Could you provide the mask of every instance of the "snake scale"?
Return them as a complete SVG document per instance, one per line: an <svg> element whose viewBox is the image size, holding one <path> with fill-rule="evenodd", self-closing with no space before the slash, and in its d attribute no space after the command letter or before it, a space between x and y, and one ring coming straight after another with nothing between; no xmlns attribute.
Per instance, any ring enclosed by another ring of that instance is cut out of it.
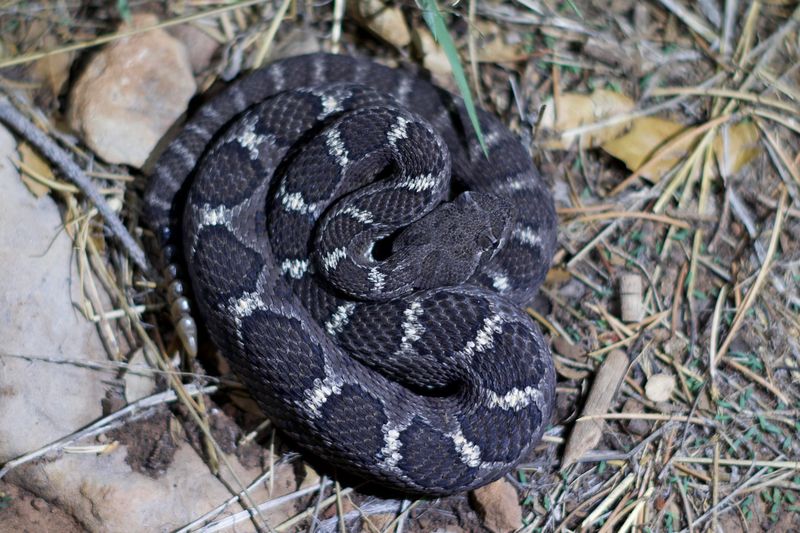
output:
<svg viewBox="0 0 800 533"><path fill-rule="evenodd" d="M280 60L239 80L200 108L158 159L145 199L146 218L160 237L167 262L174 319L193 329L181 279L191 280L192 296L211 338L276 426L304 449L335 467L398 491L435 496L465 491L495 480L514 467L539 440L553 410L555 377L549 349L538 327L520 307L531 300L545 276L555 248L556 217L552 198L523 145L491 113L477 112L487 145L484 153L470 125L461 99L408 72L341 55L316 54Z"/></svg>

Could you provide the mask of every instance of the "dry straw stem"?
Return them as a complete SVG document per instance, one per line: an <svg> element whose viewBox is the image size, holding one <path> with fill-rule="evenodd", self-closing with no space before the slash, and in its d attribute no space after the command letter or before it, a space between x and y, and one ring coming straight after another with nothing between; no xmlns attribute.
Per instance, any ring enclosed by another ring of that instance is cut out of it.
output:
<svg viewBox="0 0 800 533"><path fill-rule="evenodd" d="M746 313L753 304L763 285L766 279L776 252L778 243L782 228L788 200L788 192L786 188L782 186L780 199L776 211L776 217L765 259L761 268L751 288L748 292L742 304L738 309L730 328L728 334L718 350L715 358L713 364L718 364L726 355L731 343L742 326Z"/></svg>
<svg viewBox="0 0 800 533"><path fill-rule="evenodd" d="M752 109L751 114L770 120L787 128L799 134L800 134L800 122L793 118L778 114L774 112L763 109Z"/></svg>
<svg viewBox="0 0 800 533"><path fill-rule="evenodd" d="M635 474L629 473L611 492L584 520L581 524L581 530L584 530L588 528L595 522L608 510L610 506L622 496L634 482L636 478Z"/></svg>
<svg viewBox="0 0 800 533"><path fill-rule="evenodd" d="M481 102L484 98L480 81L479 70L477 55L476 34L479 33L476 26L476 8L477 0L469 0L468 5L468 24L467 41L473 90L475 91L477 101Z"/></svg>
<svg viewBox="0 0 800 533"><path fill-rule="evenodd" d="M717 463L721 466L731 466L746 467L765 468L788 469L800 471L800 461L776 460L757 460L737 459L719 458ZM715 461L715 458L676 456L672 458L672 462L683 463L713 465Z"/></svg>
<svg viewBox="0 0 800 533"><path fill-rule="evenodd" d="M255 56L254 63L254 68L260 68L265 59L269 54L270 49L279 28L285 17L292 0L283 0L283 1L277 12L274 16L264 36Z"/></svg>
<svg viewBox="0 0 800 533"><path fill-rule="evenodd" d="M54 191L63 192L74 194L79 193L80 189L76 186L60 180L55 180L43 175L32 167L20 160L16 159L11 159L12 163L16 166L19 171L45 186ZM116 192L120 189L113 187L108 188L99 188L98 192L104 195L111 194Z"/></svg>
<svg viewBox="0 0 800 533"><path fill-rule="evenodd" d="M712 527L715 532L718 526L717 520L718 518L719 492L719 471L720 449L720 445L719 440L716 440L714 444L714 453L712 465L712 507L713 511L712 520Z"/></svg>
<svg viewBox="0 0 800 533"><path fill-rule="evenodd" d="M412 502L409 500L404 500L403 504L403 508L399 515L387 526L384 529L385 532L390 532L394 530L397 533L401 533L404 523L410 512L420 504L422 500L416 500Z"/></svg>
<svg viewBox="0 0 800 533"><path fill-rule="evenodd" d="M290 529L303 520L312 514L314 510L314 506L309 506L306 510L287 520L274 528L274 531L278 532L290 530L292 531L296 531L296 529ZM319 507L322 509L326 508L343 496L350 494L354 489L350 487L342 489L340 493L332 495L322 501Z"/></svg>
<svg viewBox="0 0 800 533"><path fill-rule="evenodd" d="M623 219L614 220L600 231L574 255L567 263L567 270L574 269L578 262L582 261L587 254L603 241L622 223ZM641 211L650 199L650 194L638 196L634 202L629 207L626 211L631 212ZM657 191L664 186L663 182L660 182L653 187L653 192Z"/></svg>
<svg viewBox="0 0 800 533"><path fill-rule="evenodd" d="M342 25L345 8L345 0L334 0L333 5L333 23L331 37L331 50L334 54L339 52L342 29Z"/></svg>
<svg viewBox="0 0 800 533"><path fill-rule="evenodd" d="M773 137L760 120L756 119L756 124L761 132L764 139L766 139L768 146L778 157L780 163L789 174L797 185L800 185L800 171L795 163L786 153L781 147L777 140L773 138ZM778 164L778 169L781 177L784 177L780 166ZM786 186L790 188L791 184L787 182ZM796 195L795 200L797 201Z"/></svg>
<svg viewBox="0 0 800 533"><path fill-rule="evenodd" d="M791 34L800 23L800 6L797 7L789 19L775 32L752 50L748 45L743 51L739 50L740 66L750 62L761 54L761 58L741 87L746 88L754 78L756 72L761 72L763 67L787 35ZM677 106L691 95L679 95L669 100L644 109L614 116L592 123L583 125L561 132L561 139L567 139L626 122L638 117L651 115ZM726 72L719 72L697 85L697 89L703 89L711 87L716 83L724 79ZM752 35L754 30L744 32L740 45L748 33ZM780 116L772 115L780 120Z"/></svg>
<svg viewBox="0 0 800 533"><path fill-rule="evenodd" d="M681 4L674 0L660 0L661 3L690 28L706 40L712 48L718 44L719 40L718 35L698 17L688 10Z"/></svg>
<svg viewBox="0 0 800 533"><path fill-rule="evenodd" d="M606 496L614 490L614 486L610 486L591 496L578 503L574 509L564 518L559 526L555 529L555 533L560 533L567 530L568 526L579 513L582 513L585 508L595 503L595 501Z"/></svg>
<svg viewBox="0 0 800 533"><path fill-rule="evenodd" d="M243 0L243 1L218 8L179 17L148 26L126 29L86 41L75 43L47 51L37 52L8 59L0 62L0 69L16 65L23 64L60 54L85 49L115 41L127 37L148 32L156 29L169 27L204 18L223 14L229 11L266 2L266 0Z"/></svg>
<svg viewBox="0 0 800 533"><path fill-rule="evenodd" d="M729 358L723 358L722 361L727 365L740 373L752 381L759 384L764 388L768 390L780 400L787 405L792 403L791 402L788 397L777 387L745 366Z"/></svg>
<svg viewBox="0 0 800 533"><path fill-rule="evenodd" d="M337 480L335 484L336 507L337 511L339 529L340 533L346 533L346 526L344 520L345 513L343 507L342 489L339 481Z"/></svg>
<svg viewBox="0 0 800 533"><path fill-rule="evenodd" d="M791 113L800 114L800 107L783 101L767 97L754 93L729 89L719 88L681 87L666 87L662 88L655 88L649 94L654 97L661 96L685 95L717 97L740 100L748 102L776 108Z"/></svg>
<svg viewBox="0 0 800 533"><path fill-rule="evenodd" d="M716 366L714 363L717 358L720 327L724 305L728 294L728 285L723 285L718 295L714 310L712 317L710 338L709 343L709 372L710 376L712 397L717 399L718 395L716 384Z"/></svg>
<svg viewBox="0 0 800 533"><path fill-rule="evenodd" d="M245 510L211 523L204 525L199 520L187 525L175 532L178 533L188 533L191 531L201 531L204 533L209 533L221 531L231 531L236 525L249 519L253 512L265 512L300 498L321 490L333 482L327 481L317 485L304 488L289 494L268 500L260 504L255 508ZM311 508L274 528L266 524L266 530L271 532L284 531L296 523L304 519ZM201 529L197 529L198 525Z"/></svg>
<svg viewBox="0 0 800 533"><path fill-rule="evenodd" d="M644 525L642 520L645 509L645 506L652 496L655 489L651 486L646 490L645 494L638 498L632 511L628 515L628 517L620 528L616 531L619 533L626 533L631 530L635 526L639 526Z"/></svg>
<svg viewBox="0 0 800 533"><path fill-rule="evenodd" d="M103 197L96 189L93 182L89 179L71 157L13 106L8 98L0 96L0 121L5 123L16 131L40 152L44 156L58 167L83 193L96 208L103 217L111 230L115 234L134 262L145 272L150 272L150 265L144 253Z"/></svg>
<svg viewBox="0 0 800 533"><path fill-rule="evenodd" d="M587 308L601 316L616 328L620 330L626 338L618 343L626 346L635 341L639 334L626 325L620 322L604 308L587 303ZM655 355L662 361L674 367L686 376L703 382L703 378L698 374L680 363L674 358L663 351L658 349L654 349ZM590 356L595 357L604 351L608 351L612 348L610 346L587 354ZM663 317L667 315L662 314L658 317Z"/></svg>
<svg viewBox="0 0 800 533"><path fill-rule="evenodd" d="M694 416L676 415L670 415L654 413L603 413L605 414L583 415L577 421L598 419L607 420L641 420L671 422L681 422L712 427L717 427L718 425L715 421L708 419Z"/></svg>
<svg viewBox="0 0 800 533"><path fill-rule="evenodd" d="M574 219L569 222L586 222L600 220L616 220L625 218L642 219L658 222L685 229L691 229L692 226L687 222L665 215L639 211L608 211L610 212L597 213L589 215L585 215Z"/></svg>
<svg viewBox="0 0 800 533"><path fill-rule="evenodd" d="M221 461L231 475L236 485L235 487L229 487L234 494L239 493L243 498L243 506L253 510L256 514L251 516L256 524L266 524L266 520L261 515L245 489L244 484L234 469L230 461L213 436L204 410L187 392L187 386L174 373L168 373L168 385L174 390L182 404L187 407L188 414L201 431L208 446ZM166 355L155 344L146 331L138 317L127 304L127 300L122 298L119 303L128 313L133 329L143 344L144 354L153 365L165 372L172 370ZM219 473L218 478L223 482L227 484Z"/></svg>
<svg viewBox="0 0 800 533"><path fill-rule="evenodd" d="M566 216L570 215L602 211L615 210L613 209L619 210L619 204L597 204L593 205L574 207L557 207L556 211L558 215Z"/></svg>
<svg viewBox="0 0 800 533"><path fill-rule="evenodd" d="M626 375L629 361L626 353L619 350L613 350L599 368L595 379L583 410L583 416L576 422L562 457L561 468L563 469L573 464L587 451L591 449L599 442L603 432L605 424L585 417L607 412L619 386Z"/></svg>

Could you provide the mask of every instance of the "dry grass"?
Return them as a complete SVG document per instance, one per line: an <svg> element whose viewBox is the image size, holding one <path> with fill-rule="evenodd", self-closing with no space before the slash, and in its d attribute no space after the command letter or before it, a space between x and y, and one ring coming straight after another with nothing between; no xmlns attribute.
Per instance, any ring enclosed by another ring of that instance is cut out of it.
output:
<svg viewBox="0 0 800 533"><path fill-rule="evenodd" d="M787 2L741 4L735 0L697 2L604 2L602 6L579 0L555 3L523 0L455 6L450 24L482 106L498 111L526 138L545 136L530 119L549 96L557 105L562 94L607 87L635 98L636 109L578 125L561 134L565 139L655 113L693 127L652 153L646 168L683 141L693 140L683 157L658 182L643 180L645 167L628 173L618 162L580 141L565 151L533 151L556 193L562 223L554 269L533 314L553 337L560 382L557 413L538 453L511 478L519 492L527 531L624 531L640 528L659 531L797 529L800 525L800 368L800 151L800 111L798 30L800 9ZM28 173L64 204L64 227L76 244L85 317L97 322L110 359L124 373L131 348L142 347L152 370L166 377L169 390L150 401L180 401L201 434L208 464L231 482L232 500L250 508L225 522L251 521L263 530L290 531L305 528L333 505L333 530L376 530L367 517L381 507L323 477L318 484L275 501L251 502L246 484L234 477L208 421L208 378L196 360L185 364L192 372L178 372L171 355L179 349L170 332L166 341L146 324L156 323L155 284L140 274L114 242L105 240L96 210L72 187L33 172ZM286 2L245 1L234 5L187 1L163 13L159 27L195 22L224 45L225 55L203 75L205 88L229 66L228 59L239 57L244 67L259 65L300 24L330 49L361 50L382 58L396 59L399 53L356 27L341 0L325 5ZM79 144L48 126L58 119L58 101L47 81L30 83L27 67L65 53L88 49L147 29L114 32L116 12L94 13L46 4L0 3L0 69L0 87L84 167L87 159ZM606 421L599 447L561 472L560 456L599 363L615 348L625 349L631 362L609 414L592 417ZM94 162L92 175L106 200L123 204L128 226L148 240L137 217L142 180L126 181L127 170ZM529 61L503 67L476 59L475 33L467 31L478 22L492 22L529 53ZM385 531L425 530L424 517L443 508L441 524L459 521L445 514L460 505L446 502L403 502ZM619 319L617 281L628 271L645 277L644 320L636 325ZM745 121L757 125L758 142L756 158L732 175L726 162L735 158L725 140L731 125ZM675 376L677 385L667 401L653 402L644 390L650 376L666 373ZM268 509L294 498L299 514L283 524L271 523ZM143 413L134 405L88 429L104 431ZM266 423L242 438L274 447L274 433ZM413 27L424 25L414 6L403 8ZM8 469L52 451L49 447L4 466ZM56 443L62 449L87 435L81 432ZM271 463L256 483L270 482ZM99 292L105 292L114 309L105 309ZM722 160L714 151L715 139L722 139ZM43 49L39 35L54 35ZM479 526L460 516L465 529ZM185 529L197 529L204 516ZM132 12L145 8L130 2Z"/></svg>

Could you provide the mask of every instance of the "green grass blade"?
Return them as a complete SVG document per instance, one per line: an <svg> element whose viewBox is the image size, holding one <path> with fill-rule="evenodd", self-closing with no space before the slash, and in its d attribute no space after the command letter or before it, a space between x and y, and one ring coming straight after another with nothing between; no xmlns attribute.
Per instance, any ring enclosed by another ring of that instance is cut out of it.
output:
<svg viewBox="0 0 800 533"><path fill-rule="evenodd" d="M488 159L488 153L484 138L477 116L476 109L466 77L454 42L447 28L441 12L435 0L418 0L424 20L430 29L436 42L440 44L451 66L454 79L464 101L468 115L484 154Z"/></svg>

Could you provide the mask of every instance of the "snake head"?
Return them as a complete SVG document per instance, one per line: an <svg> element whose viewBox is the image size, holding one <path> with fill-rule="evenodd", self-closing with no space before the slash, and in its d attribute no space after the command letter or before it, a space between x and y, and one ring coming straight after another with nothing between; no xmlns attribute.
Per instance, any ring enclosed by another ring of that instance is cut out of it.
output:
<svg viewBox="0 0 800 533"><path fill-rule="evenodd" d="M511 232L514 210L508 201L489 193L464 192L451 202L442 204L399 234L393 246L393 252L411 257L420 274L415 289L426 289L443 286L457 285L466 282L485 264L493 258L502 247Z"/></svg>

